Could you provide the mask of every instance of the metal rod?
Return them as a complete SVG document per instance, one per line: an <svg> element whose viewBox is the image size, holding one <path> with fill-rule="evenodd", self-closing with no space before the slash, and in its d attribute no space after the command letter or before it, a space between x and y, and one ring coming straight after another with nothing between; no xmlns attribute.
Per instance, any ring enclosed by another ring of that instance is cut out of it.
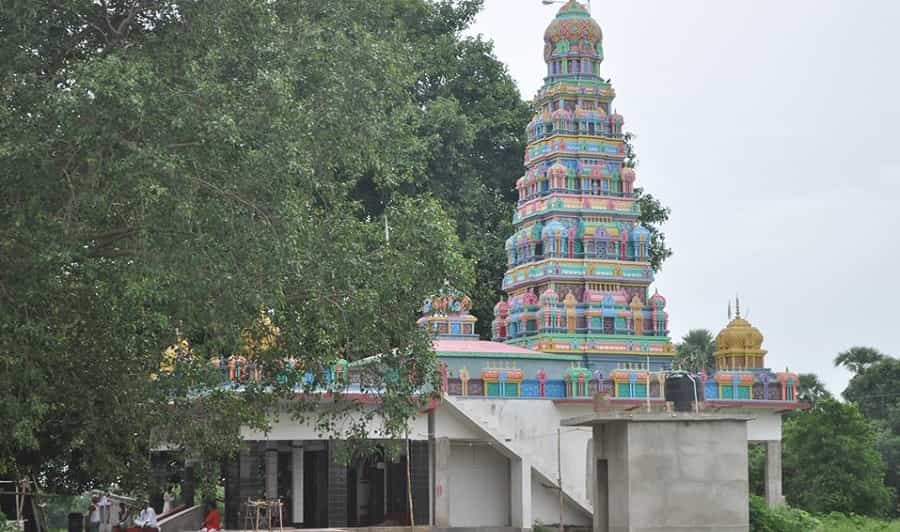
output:
<svg viewBox="0 0 900 532"><path fill-rule="evenodd" d="M651 412L651 407L650 392L651 384L650 361L649 353L646 358L647 362L647 379L646 383L647 387L646 392L646 403L647 413Z"/></svg>
<svg viewBox="0 0 900 532"><path fill-rule="evenodd" d="M558 469L558 479L559 501L559 524L558 528L559 532L564 532L564 506L563 491L561 465L561 429L557 427L557 447Z"/></svg>

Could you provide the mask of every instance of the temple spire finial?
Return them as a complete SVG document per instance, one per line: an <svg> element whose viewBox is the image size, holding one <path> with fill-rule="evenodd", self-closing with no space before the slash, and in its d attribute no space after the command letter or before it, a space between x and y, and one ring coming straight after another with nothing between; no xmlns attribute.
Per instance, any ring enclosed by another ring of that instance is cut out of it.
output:
<svg viewBox="0 0 900 532"><path fill-rule="evenodd" d="M731 302L729 299L728 304L728 309L727 311L728 321L731 321L732 317L732 309Z"/></svg>
<svg viewBox="0 0 900 532"><path fill-rule="evenodd" d="M735 314L736 318L740 318L741 317L740 310L740 304L739 297L736 293L735 310Z"/></svg>

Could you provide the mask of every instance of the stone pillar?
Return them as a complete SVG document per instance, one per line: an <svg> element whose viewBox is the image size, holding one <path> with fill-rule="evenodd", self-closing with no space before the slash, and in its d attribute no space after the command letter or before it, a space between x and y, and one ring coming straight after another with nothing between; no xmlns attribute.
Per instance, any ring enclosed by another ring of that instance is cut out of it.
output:
<svg viewBox="0 0 900 532"><path fill-rule="evenodd" d="M222 467L224 478L224 520L223 524L225 530L237 530L239 527L239 522L240 496L239 455L234 456L225 460Z"/></svg>
<svg viewBox="0 0 900 532"><path fill-rule="evenodd" d="M412 487L414 517L416 525L426 525L430 523L431 503L431 496L429 446L427 441L410 441L410 448L411 456L406 458L410 461L410 472Z"/></svg>
<svg viewBox="0 0 900 532"><path fill-rule="evenodd" d="M274 499L278 497L277 483L278 457L277 447L269 446L265 450L265 497L268 499Z"/></svg>
<svg viewBox="0 0 900 532"><path fill-rule="evenodd" d="M347 511L347 466L337 460L337 456L341 442L334 440L328 440L328 460L327 509L328 527L344 527L348 526Z"/></svg>
<svg viewBox="0 0 900 532"><path fill-rule="evenodd" d="M193 506L195 503L195 493L196 489L195 476L195 470L193 462L186 462L184 469L182 485L182 491L184 503L189 507Z"/></svg>
<svg viewBox="0 0 900 532"><path fill-rule="evenodd" d="M533 521L532 510L531 475L531 465L524 457L523 459L510 459L510 481L511 527L523 530L531 530Z"/></svg>
<svg viewBox="0 0 900 532"><path fill-rule="evenodd" d="M604 430L604 425L593 425L592 448L591 475L593 482L592 490L593 522L593 532L609 532L609 488L608 463L603 454Z"/></svg>
<svg viewBox="0 0 900 532"><path fill-rule="evenodd" d="M449 471L451 447L449 438L445 437L439 437L434 440L434 498L435 502L434 509L434 526L438 528L450 528L450 473Z"/></svg>
<svg viewBox="0 0 900 532"><path fill-rule="evenodd" d="M304 461L304 451L302 441L294 441L291 446L292 474L291 487L292 498L291 503L292 513L291 522L297 524L303 523L304 517L303 499Z"/></svg>
<svg viewBox="0 0 900 532"><path fill-rule="evenodd" d="M766 448L766 460L764 476L766 501L770 507L775 507L784 503L784 498L782 492L782 446L780 440L770 440L765 442Z"/></svg>

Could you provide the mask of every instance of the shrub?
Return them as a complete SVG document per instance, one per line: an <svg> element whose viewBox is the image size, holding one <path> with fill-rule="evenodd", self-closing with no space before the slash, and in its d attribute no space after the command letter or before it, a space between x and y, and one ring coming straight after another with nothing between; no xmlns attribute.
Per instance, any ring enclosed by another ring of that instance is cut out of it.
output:
<svg viewBox="0 0 900 532"><path fill-rule="evenodd" d="M763 497L750 496L750 532L807 532L817 530L821 523L807 512L787 506L781 506L775 509L770 509Z"/></svg>

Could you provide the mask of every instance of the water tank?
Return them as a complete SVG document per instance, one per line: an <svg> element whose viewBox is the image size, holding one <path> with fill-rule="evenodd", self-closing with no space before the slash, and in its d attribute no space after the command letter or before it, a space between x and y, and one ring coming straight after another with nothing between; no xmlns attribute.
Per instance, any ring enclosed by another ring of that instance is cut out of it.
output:
<svg viewBox="0 0 900 532"><path fill-rule="evenodd" d="M69 513L68 516L68 532L83 532L84 528L84 517L82 513Z"/></svg>
<svg viewBox="0 0 900 532"><path fill-rule="evenodd" d="M693 409L694 395L694 384L689 375L685 372L677 372L667 375L665 383L665 401L674 403L674 408L676 412L688 412ZM701 392L697 390L698 395Z"/></svg>

